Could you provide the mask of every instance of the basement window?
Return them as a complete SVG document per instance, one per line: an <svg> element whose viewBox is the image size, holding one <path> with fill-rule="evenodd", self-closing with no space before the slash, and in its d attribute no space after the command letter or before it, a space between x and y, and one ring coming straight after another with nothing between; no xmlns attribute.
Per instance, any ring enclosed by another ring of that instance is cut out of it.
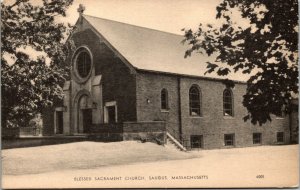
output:
<svg viewBox="0 0 300 190"><path fill-rule="evenodd" d="M261 135L262 137L261 133L253 133L253 144L261 144Z"/></svg>
<svg viewBox="0 0 300 190"><path fill-rule="evenodd" d="M277 142L279 143L283 143L284 141L284 132L277 132Z"/></svg>
<svg viewBox="0 0 300 190"><path fill-rule="evenodd" d="M225 134L224 137L224 142L225 146L234 146L235 142L234 143L235 139L235 135L233 134Z"/></svg>
<svg viewBox="0 0 300 190"><path fill-rule="evenodd" d="M203 148L203 136L201 135L191 135L190 139L191 143L191 148Z"/></svg>

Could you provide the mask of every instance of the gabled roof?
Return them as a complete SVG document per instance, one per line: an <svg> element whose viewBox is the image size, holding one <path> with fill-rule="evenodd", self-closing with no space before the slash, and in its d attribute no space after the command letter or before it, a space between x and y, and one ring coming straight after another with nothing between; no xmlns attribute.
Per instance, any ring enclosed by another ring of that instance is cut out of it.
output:
<svg viewBox="0 0 300 190"><path fill-rule="evenodd" d="M136 69L152 71L192 76L222 79L228 78L232 80L241 81L246 81L250 76L239 73L232 73L226 77L220 76L214 73L204 75L206 68L206 61L213 61L214 59L205 55L199 54L194 54L190 57L184 58L185 51L189 48L181 43L184 38L180 35L160 31L132 25L105 19L95 17L86 15L83 15L83 18L98 32Z"/></svg>

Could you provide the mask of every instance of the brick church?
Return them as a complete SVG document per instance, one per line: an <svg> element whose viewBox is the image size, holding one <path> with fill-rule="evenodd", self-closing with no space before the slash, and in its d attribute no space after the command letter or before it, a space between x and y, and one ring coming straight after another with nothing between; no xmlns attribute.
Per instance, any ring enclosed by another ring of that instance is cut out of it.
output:
<svg viewBox="0 0 300 190"><path fill-rule="evenodd" d="M243 121L243 117L248 113L241 103L246 90L246 82L248 76L235 73L227 77L235 82L235 88L228 88L224 82L224 78L216 75L204 75L206 64L204 55L194 55L190 58L184 58L184 53L187 47L182 44L183 36L132 25L81 14L76 24L76 29L69 39L73 41L76 47L74 51L69 55L68 63L71 67L71 79L64 84L64 100L62 104L54 108L52 113L44 117L44 135L94 135L101 139L104 135L119 134L123 140L138 139L155 139L164 141L164 138L170 138L184 148L189 149L200 148L207 149L277 144L287 144L299 137L291 132L297 130L298 118L297 105L294 113L284 116L273 116L272 121L262 126L256 125Z"/></svg>

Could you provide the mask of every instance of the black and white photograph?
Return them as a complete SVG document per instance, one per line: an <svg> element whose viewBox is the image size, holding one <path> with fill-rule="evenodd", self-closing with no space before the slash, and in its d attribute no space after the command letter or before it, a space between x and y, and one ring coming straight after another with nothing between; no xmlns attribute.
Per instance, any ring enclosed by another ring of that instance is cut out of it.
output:
<svg viewBox="0 0 300 190"><path fill-rule="evenodd" d="M298 71L299 51L299 10L298 0L65 0L1 0L1 145L2 189L106 188L297 188L299 184L299 75Z"/></svg>

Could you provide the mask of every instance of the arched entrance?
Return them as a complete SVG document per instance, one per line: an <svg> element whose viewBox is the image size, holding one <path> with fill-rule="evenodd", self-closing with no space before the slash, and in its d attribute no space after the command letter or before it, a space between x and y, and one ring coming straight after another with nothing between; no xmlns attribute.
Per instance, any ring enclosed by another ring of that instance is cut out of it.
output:
<svg viewBox="0 0 300 190"><path fill-rule="evenodd" d="M74 131L75 135L77 133L81 134L84 133L90 133L91 131L90 132L92 125L92 102L91 97L89 92L85 90L83 90L78 93L74 101L76 110L75 117L75 121Z"/></svg>

